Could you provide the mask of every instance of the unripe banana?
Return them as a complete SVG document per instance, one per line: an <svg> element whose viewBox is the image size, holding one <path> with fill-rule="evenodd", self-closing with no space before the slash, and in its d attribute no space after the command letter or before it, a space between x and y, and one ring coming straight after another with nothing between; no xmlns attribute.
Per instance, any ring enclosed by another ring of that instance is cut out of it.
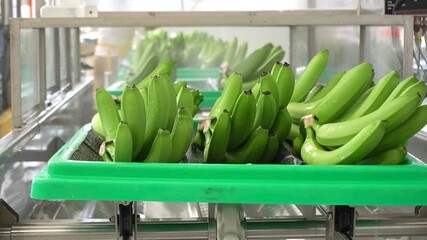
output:
<svg viewBox="0 0 427 240"><path fill-rule="evenodd" d="M205 144L205 140L203 132L197 131L194 137L193 143L197 148L202 149L204 148Z"/></svg>
<svg viewBox="0 0 427 240"><path fill-rule="evenodd" d="M277 106L279 103L279 94L278 89L276 83L271 75L267 72L263 72L261 75L260 80L260 92L264 92L267 91L271 92Z"/></svg>
<svg viewBox="0 0 427 240"><path fill-rule="evenodd" d="M176 92L177 96L179 92L182 87L187 87L187 82L185 81L178 81L174 83L175 94Z"/></svg>
<svg viewBox="0 0 427 240"><path fill-rule="evenodd" d="M348 71L331 91L324 97L320 101L313 110L312 113L319 119L319 123L322 124L330 122L334 120L338 117L361 96L366 89L367 85L371 82L373 72L372 65L368 63L362 63L353 68Z"/></svg>
<svg viewBox="0 0 427 240"><path fill-rule="evenodd" d="M190 91L193 97L193 105L197 107L203 102L204 98L204 97L200 92L198 89L190 89Z"/></svg>
<svg viewBox="0 0 427 240"><path fill-rule="evenodd" d="M167 106L169 107L165 109L162 110L166 112L167 118L166 124L165 126L161 126L159 127L164 128L170 131L172 131L172 129L177 111L176 93L175 92L174 86L171 79L170 78L169 74L160 74L160 79L162 83L163 87L163 96L164 100L168 102Z"/></svg>
<svg viewBox="0 0 427 240"><path fill-rule="evenodd" d="M281 62L280 61L276 61L272 68L270 73L273 78L275 82L277 82L277 78L282 67L283 66Z"/></svg>
<svg viewBox="0 0 427 240"><path fill-rule="evenodd" d="M176 99L178 108L185 107L190 110L191 109L192 111L193 105L193 97L190 91L191 90L186 87L182 87L177 95Z"/></svg>
<svg viewBox="0 0 427 240"><path fill-rule="evenodd" d="M117 133L117 128L121 120L117 109L116 104L111 95L107 92L105 88L101 86L96 91L96 104L101 122L105 135L105 141L111 141L115 139L116 131Z"/></svg>
<svg viewBox="0 0 427 240"><path fill-rule="evenodd" d="M248 48L248 44L247 42L243 42L238 49L232 63L231 64L231 69L236 69L236 66L240 65L241 63L245 58Z"/></svg>
<svg viewBox="0 0 427 240"><path fill-rule="evenodd" d="M398 84L399 79L399 75L396 71L392 71L381 79L379 81L377 85L372 88L372 90L367 97L352 109L345 113L340 119L340 121L350 120L351 119L355 119L370 113L376 110L381 106Z"/></svg>
<svg viewBox="0 0 427 240"><path fill-rule="evenodd" d="M134 85L130 86L127 86L123 92L121 103L121 110L123 119L127 124L132 134L132 144L133 142L132 151L132 160L138 155L141 150L142 146L144 142L146 125L146 113L145 104L140 92Z"/></svg>
<svg viewBox="0 0 427 240"><path fill-rule="evenodd" d="M238 43L237 38L235 37L233 37L231 41L228 44L226 48L226 49L223 61L225 63L231 64L232 60L233 61L236 51Z"/></svg>
<svg viewBox="0 0 427 240"><path fill-rule="evenodd" d="M281 143L285 141L289 134L291 129L292 121L289 113L287 109L283 107L281 107L278 112L276 116L276 118L272 127L271 130L277 135L279 143Z"/></svg>
<svg viewBox="0 0 427 240"><path fill-rule="evenodd" d="M379 153L383 151L403 146L406 142L408 140L422 129L427 123L427 105L423 105L418 107L412 115L405 121L395 129L385 134L383 138L377 146L372 152L372 154Z"/></svg>
<svg viewBox="0 0 427 240"><path fill-rule="evenodd" d="M259 79L255 81L257 81L253 87L251 89L252 92L255 97L256 101L258 99L260 94L259 95L260 91L260 84L259 80Z"/></svg>
<svg viewBox="0 0 427 240"><path fill-rule="evenodd" d="M300 133L292 142L292 144L294 151L299 155L297 156L301 156L301 152L302 146L305 140L305 138L304 134Z"/></svg>
<svg viewBox="0 0 427 240"><path fill-rule="evenodd" d="M427 89L427 85L422 81L418 81L417 83L413 84L403 91L400 96L413 94L417 94L421 96L421 98L419 104L420 105L424 99L426 95Z"/></svg>
<svg viewBox="0 0 427 240"><path fill-rule="evenodd" d="M265 60L268 56L270 52L273 47L273 44L269 43L267 43L262 47L256 50L250 54L236 66L233 70L233 71L241 73L242 80L243 79L248 80Z"/></svg>
<svg viewBox="0 0 427 240"><path fill-rule="evenodd" d="M140 89L140 92L142 97L145 104L145 108L147 111L148 97L148 87L143 87L144 88Z"/></svg>
<svg viewBox="0 0 427 240"><path fill-rule="evenodd" d="M290 101L294 91L295 83L295 77L294 72L292 68L289 64L285 62L284 64L280 66L280 69L276 78L275 79L279 94L279 106L287 106Z"/></svg>
<svg viewBox="0 0 427 240"><path fill-rule="evenodd" d="M418 81L414 76L411 76L407 78L400 82L389 96L384 102L383 104L386 104L393 100L402 94L402 92L406 90L409 87L414 84Z"/></svg>
<svg viewBox="0 0 427 240"><path fill-rule="evenodd" d="M254 130L260 126L261 126L266 129L270 129L272 126L276 117L278 110L278 108L271 93L272 92L266 91L261 93L261 95L257 101L256 106L256 110L255 119L251 129Z"/></svg>
<svg viewBox="0 0 427 240"><path fill-rule="evenodd" d="M306 102L308 103L302 102L303 103L297 102L290 102L287 107L287 109L293 122L295 123L299 123L300 119L305 116L311 114L316 106L320 103L321 100L318 100L314 102Z"/></svg>
<svg viewBox="0 0 427 240"><path fill-rule="evenodd" d="M329 93L336 85L339 82L346 72L344 71L342 71L333 76L317 94L310 99L305 101L306 102L313 102L321 99Z"/></svg>
<svg viewBox="0 0 427 240"><path fill-rule="evenodd" d="M312 90L309 93L305 99L304 102L308 102L321 91L324 87L324 85L320 84L315 86L314 86Z"/></svg>
<svg viewBox="0 0 427 240"><path fill-rule="evenodd" d="M404 147L400 147L396 148L385 151L364 159L356 164L360 165L395 165L402 164L407 154L407 152Z"/></svg>
<svg viewBox="0 0 427 240"><path fill-rule="evenodd" d="M261 65L259 65L257 69L247 78L243 78L243 81L247 81L257 77L258 76L264 72L269 72L277 61L281 61L284 57L285 53L281 48L280 46L275 46L270 52L269 56L265 59L264 60Z"/></svg>
<svg viewBox="0 0 427 240"><path fill-rule="evenodd" d="M354 164L366 157L375 147L379 143L385 132L385 123L382 121L376 121L371 123L365 127L349 141L344 145L334 150L328 151L324 150L323 148L316 140L313 128L308 124L306 118L306 138L301 149L301 157L307 164L314 165L327 165L350 164Z"/></svg>
<svg viewBox="0 0 427 240"><path fill-rule="evenodd" d="M268 129L265 129L260 126L256 129L252 133L249 138L240 149L232 152L226 152L225 157L226 163L237 164L252 163L256 163L263 154L268 141Z"/></svg>
<svg viewBox="0 0 427 240"><path fill-rule="evenodd" d="M341 122L331 123L320 125L314 124L314 128L316 132L316 138L319 143L325 146L340 146L347 143L349 141L359 132L365 127L371 123L380 120L387 122L386 126L387 132L389 132L407 120L416 109L420 96L401 96L392 101L388 104L381 106L378 110L359 118Z"/></svg>
<svg viewBox="0 0 427 240"><path fill-rule="evenodd" d="M268 164L273 162L278 152L279 148L279 141L278 136L274 133L270 133L268 137L267 143L264 151L261 157L259 158L258 163L264 164Z"/></svg>
<svg viewBox="0 0 427 240"><path fill-rule="evenodd" d="M300 133L299 128L299 124L295 123L291 123L291 128L287 137L287 139L291 140L291 141L295 139Z"/></svg>
<svg viewBox="0 0 427 240"><path fill-rule="evenodd" d="M139 83L147 77L156 67L159 63L159 57L155 55L151 55L146 59L141 59L134 70L134 74L131 78L127 79L126 80L126 84L130 85Z"/></svg>
<svg viewBox="0 0 427 240"><path fill-rule="evenodd" d="M160 127L161 128L165 128L167 124L168 117L168 113L164 109L168 109L169 101L163 98L163 86L162 81L160 75L156 75L149 81L148 92L148 98L146 110L146 130L145 137L143 145L141 152L141 158L144 159L148 154L154 139Z"/></svg>
<svg viewBox="0 0 427 240"><path fill-rule="evenodd" d="M159 64L145 79L141 81L137 84L137 88L141 90L143 87L147 87L148 89L149 84L155 75L169 75L172 73L175 63L172 61L167 61Z"/></svg>
<svg viewBox="0 0 427 240"><path fill-rule="evenodd" d="M228 79L221 95L217 100L214 105L211 109L210 116L213 117L218 117L223 111L225 109L229 112L231 112L237 99L239 96L242 90L242 78L241 74L234 72Z"/></svg>
<svg viewBox="0 0 427 240"><path fill-rule="evenodd" d="M99 137L105 140L105 133L103 129L103 128L99 114L100 113L96 113L92 118L91 123L92 129L97 133Z"/></svg>
<svg viewBox="0 0 427 240"><path fill-rule="evenodd" d="M293 102L299 102L303 101L309 92L317 82L327 65L329 57L329 52L327 49L323 49L317 53L309 62L306 67L306 68L296 82L291 100Z"/></svg>
<svg viewBox="0 0 427 240"><path fill-rule="evenodd" d="M158 131L155 137L149 152L148 156L144 159L143 163L158 163L162 162L165 163L169 160L172 153L172 136L168 130L164 129L158 129Z"/></svg>
<svg viewBox="0 0 427 240"><path fill-rule="evenodd" d="M127 123L123 121L121 121L118 125L116 135L114 141L113 140L114 146L114 154L111 158L116 162L131 162L133 158L133 148L132 150L133 144L132 133Z"/></svg>
<svg viewBox="0 0 427 240"><path fill-rule="evenodd" d="M209 135L206 139L205 143L206 143L204 151L204 160L209 163L220 163L224 161L224 155L226 151L229 141L231 129L231 124L230 115L227 110L223 110L219 116L216 120L213 124L212 135L209 140ZM215 121L213 118L212 121Z"/></svg>
<svg viewBox="0 0 427 240"><path fill-rule="evenodd" d="M243 91L238 98L231 115L231 129L230 138L228 146L228 150L234 150L244 142L245 142L251 133L251 128L255 119L256 107L256 101L254 96L250 90L246 91Z"/></svg>
<svg viewBox="0 0 427 240"><path fill-rule="evenodd" d="M189 147L191 143L193 132L193 122L192 115L187 107L183 107L178 109L178 113L175 120L173 128L171 133L172 137L172 154L171 154L168 162L176 163L182 160Z"/></svg>

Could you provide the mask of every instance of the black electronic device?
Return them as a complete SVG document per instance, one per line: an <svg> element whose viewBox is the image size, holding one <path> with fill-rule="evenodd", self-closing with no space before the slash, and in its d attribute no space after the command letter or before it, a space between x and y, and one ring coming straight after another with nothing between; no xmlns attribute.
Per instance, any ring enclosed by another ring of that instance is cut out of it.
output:
<svg viewBox="0 0 427 240"><path fill-rule="evenodd" d="M427 0L385 0L385 14L391 15L392 14L398 14L417 15L427 15Z"/></svg>

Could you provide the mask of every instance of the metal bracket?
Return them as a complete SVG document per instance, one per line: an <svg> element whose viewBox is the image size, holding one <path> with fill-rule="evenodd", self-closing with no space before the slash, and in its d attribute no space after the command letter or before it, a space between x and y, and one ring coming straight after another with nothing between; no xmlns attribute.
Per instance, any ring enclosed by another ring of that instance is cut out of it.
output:
<svg viewBox="0 0 427 240"><path fill-rule="evenodd" d="M330 209L327 214L326 235L326 240L341 239L351 240L354 238L354 234L356 219L356 212L354 207L350 207L346 205L339 205L337 206L330 206Z"/></svg>
<svg viewBox="0 0 427 240"><path fill-rule="evenodd" d="M130 240L132 236L134 240L138 240L137 239L139 216L137 213L137 202L124 202L122 203L116 203L114 208L117 215L112 217L110 221L115 223L116 228L117 238L115 239L120 239L121 236L123 240Z"/></svg>
<svg viewBox="0 0 427 240"><path fill-rule="evenodd" d="M216 240L217 238L217 228L216 213L216 209L217 205L214 203L208 203L208 240Z"/></svg>
<svg viewBox="0 0 427 240"><path fill-rule="evenodd" d="M19 217L18 213L15 212L11 206L6 203L3 199L0 199L0 226L5 227L10 227L15 224L19 221Z"/></svg>

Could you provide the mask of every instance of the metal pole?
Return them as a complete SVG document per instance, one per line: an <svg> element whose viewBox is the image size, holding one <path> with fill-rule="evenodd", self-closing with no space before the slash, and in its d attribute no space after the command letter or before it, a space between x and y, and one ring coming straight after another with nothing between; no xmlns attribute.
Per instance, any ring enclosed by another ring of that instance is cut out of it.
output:
<svg viewBox="0 0 427 240"><path fill-rule="evenodd" d="M66 81L67 85L71 85L72 83L72 69L71 50L71 37L70 28L66 28L64 29L65 45L65 53L64 51L65 57L66 76Z"/></svg>
<svg viewBox="0 0 427 240"><path fill-rule="evenodd" d="M73 66L74 64L74 69L73 84L75 84L81 81L81 77L80 54L80 29L78 28L73 28L74 35L73 38L74 44L75 42L74 49L74 61Z"/></svg>
<svg viewBox="0 0 427 240"><path fill-rule="evenodd" d="M39 57L38 61L39 67L38 69L39 73L39 99L40 109L41 111L45 109L46 105L45 106L46 98L47 85L46 80L46 43L45 28L41 28L39 29L38 30L39 52Z"/></svg>
<svg viewBox="0 0 427 240"><path fill-rule="evenodd" d="M21 42L20 41L20 26L19 21L11 20L10 42L11 48L11 82L12 80L11 90L12 94L11 99L12 99L11 103L12 109L12 124L15 129L23 127L22 111L21 90L21 73L20 46Z"/></svg>
<svg viewBox="0 0 427 240"><path fill-rule="evenodd" d="M359 45L360 43L359 50L359 61L361 64L364 60L365 62L365 57L366 39L366 26L362 25L360 25L359 30Z"/></svg>
<svg viewBox="0 0 427 240"><path fill-rule="evenodd" d="M405 16L404 34L403 53L403 78L405 78L413 75L413 57L412 59L413 53L414 29L413 30L414 21L413 16Z"/></svg>
<svg viewBox="0 0 427 240"><path fill-rule="evenodd" d="M59 28L54 28L53 31L53 40L54 60L54 83L55 81L54 87L51 92L56 92L54 91L60 90L61 86L61 71L60 66L61 68L60 59L60 43Z"/></svg>

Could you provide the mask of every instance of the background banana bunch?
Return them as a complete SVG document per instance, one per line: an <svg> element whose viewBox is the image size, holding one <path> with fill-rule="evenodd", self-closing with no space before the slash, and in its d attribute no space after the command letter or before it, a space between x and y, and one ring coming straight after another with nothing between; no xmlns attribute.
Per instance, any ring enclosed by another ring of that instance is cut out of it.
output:
<svg viewBox="0 0 427 240"><path fill-rule="evenodd" d="M105 161L126 162L178 162L182 160L191 143L193 132L193 117L198 111L198 106L204 97L196 90L187 88L185 81L174 85L170 77L174 62L166 61L158 66L143 80L137 85L126 85L121 96L115 98L102 87L96 90L96 104L98 112L93 116L91 124L93 129L104 141L100 148L99 153Z"/></svg>
<svg viewBox="0 0 427 240"><path fill-rule="evenodd" d="M276 62L270 72L262 72L258 77L253 88L247 88L243 82L242 74L235 72L229 76L225 83L223 92L212 108L208 118L199 122L197 131L194 140L194 145L203 151L204 160L208 163L230 163L234 164L253 163L271 163L277 154L280 144L287 138L291 125L291 119L286 107L291 97L294 86L294 74L292 69L287 63L283 64Z"/></svg>
<svg viewBox="0 0 427 240"><path fill-rule="evenodd" d="M373 66L368 63L362 63L345 72L340 72L324 85L315 85L327 64L329 55L327 50L322 50L314 56L308 64L306 69L295 83L295 87L288 110L292 120L292 126L287 140L291 141L296 154L300 156L306 163L320 165L347 164L401 164L406 154L405 145L407 141L427 124L427 106L420 106L426 95L427 87L424 82L418 80L414 77L410 77L401 81L397 72L393 71L382 77L376 85L372 80L374 76Z"/></svg>
<svg viewBox="0 0 427 240"><path fill-rule="evenodd" d="M200 69L212 67L218 68L222 67L223 74L228 77L229 73L237 71L242 73L243 81L253 85L257 80L260 74L271 69L275 62L282 60L285 54L284 50L279 46L274 46L270 42L264 45L247 56L248 46L247 41L239 44L236 37L227 42L210 36L203 32L194 31L189 33L179 33L172 37L168 36L166 32L160 29L147 32L142 39L138 42L132 58L132 70L128 75L126 82L128 85L137 84L143 79L147 77L156 67L160 63L170 59L176 62L176 66L180 68L200 68Z"/></svg>

